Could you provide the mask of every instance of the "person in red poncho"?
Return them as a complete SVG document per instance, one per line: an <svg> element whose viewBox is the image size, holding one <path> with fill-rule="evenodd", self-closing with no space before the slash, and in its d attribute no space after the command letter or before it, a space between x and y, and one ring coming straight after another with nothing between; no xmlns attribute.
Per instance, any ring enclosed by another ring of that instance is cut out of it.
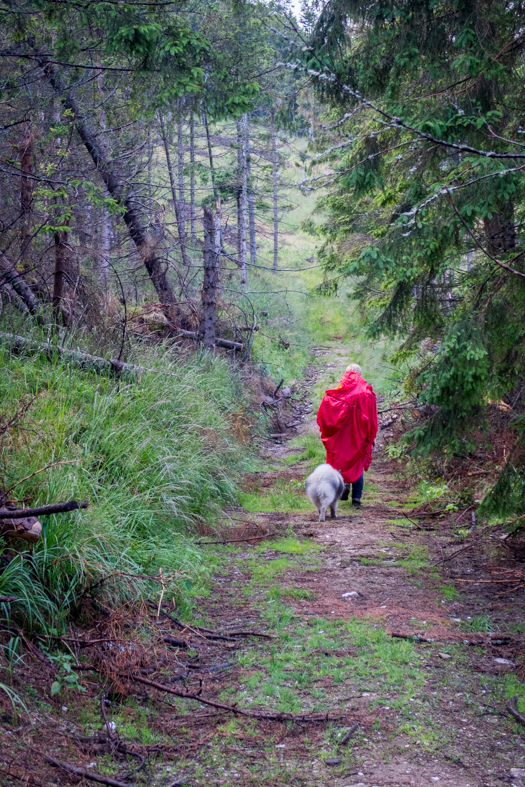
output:
<svg viewBox="0 0 525 787"><path fill-rule="evenodd" d="M361 368L356 364L350 364L337 387L326 391L317 414L317 420L321 433L321 438L326 450L326 462L341 473L345 482L345 491L340 499L347 500L352 485L352 504L356 507L360 507L364 481L364 471L369 470L378 427L376 397L372 387L361 377Z"/></svg>

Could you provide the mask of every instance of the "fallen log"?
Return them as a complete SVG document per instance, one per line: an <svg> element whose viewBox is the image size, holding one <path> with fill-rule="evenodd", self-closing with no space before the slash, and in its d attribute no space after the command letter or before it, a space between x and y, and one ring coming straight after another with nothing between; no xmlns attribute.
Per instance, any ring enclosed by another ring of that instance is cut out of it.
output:
<svg viewBox="0 0 525 787"><path fill-rule="evenodd" d="M31 508L19 509L0 508L0 520L13 519L23 519L40 515L44 515L68 512L80 509L86 509L89 505L89 501L78 502L73 500L66 502L39 506Z"/></svg>
<svg viewBox="0 0 525 787"><path fill-rule="evenodd" d="M22 539L30 543L34 543L38 541L42 533L42 526L39 520L32 516L25 516L20 518L0 518L0 536Z"/></svg>
<svg viewBox="0 0 525 787"><path fill-rule="evenodd" d="M237 342L216 337L214 342L216 346L225 348L225 349L241 351L243 350L243 343ZM197 341L199 341L203 338L199 332L190 331L179 328L172 328L178 335Z"/></svg>
<svg viewBox="0 0 525 787"><path fill-rule="evenodd" d="M84 370L99 374L104 373L112 373L122 377L137 379L145 372L155 371L114 359L109 360L80 351L67 348L57 344L48 344L35 341L26 337L5 332L0 332L0 341L10 344L12 352L30 351L43 353L49 359L56 355L75 366Z"/></svg>
<svg viewBox="0 0 525 787"><path fill-rule="evenodd" d="M78 350L69 349L57 344L48 344L35 341L26 337L6 332L0 332L0 342L4 342L10 345L13 352L29 351L34 352L40 352L50 359L55 355L81 369L98 374L113 374L119 377L137 381L145 373L152 373L175 377L175 374L162 370L158 370L123 362L117 359L106 359ZM217 338L215 344L226 349L242 351L243 343ZM197 340L201 338L199 333L175 328L176 333L187 338Z"/></svg>

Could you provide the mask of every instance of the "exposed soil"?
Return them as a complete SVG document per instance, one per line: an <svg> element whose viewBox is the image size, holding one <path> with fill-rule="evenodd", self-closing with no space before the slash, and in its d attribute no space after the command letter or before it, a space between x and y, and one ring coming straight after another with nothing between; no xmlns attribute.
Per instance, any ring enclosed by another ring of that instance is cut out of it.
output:
<svg viewBox="0 0 525 787"><path fill-rule="evenodd" d="M215 577L209 596L197 599L191 629L165 618L134 673L195 696L194 700L178 699L122 678L113 680L96 673L82 681L87 692L49 699L50 670L26 658L15 672L12 686L32 700L30 726L22 713L16 720L2 694L0 784L64 785L89 783L45 762L44 753L95 773L108 774L129 784L167 785L332 785L336 787L421 787L434 784L449 787L525 786L525 730L511 718L506 707L509 696L522 690L518 681L525 651L522 633L524 588L490 583L492 566L518 569L522 565L502 542L503 530L476 531L459 540L450 514L423 517L409 511L414 492L398 467L380 450L366 479L363 509L357 511L341 503L339 519L318 523L316 513L301 503L284 511L248 512L240 507L229 510L230 524L219 525L204 538L232 544L207 546ZM295 490L308 472L307 463L282 464L295 450L277 438L262 451L269 469L245 477L245 491L265 496L287 484ZM262 714L272 711L306 717L295 721L248 718L223 709L200 705L198 697ZM107 714L116 726L110 730L103 724L99 697L109 690ZM302 431L315 431L314 415L305 407ZM100 663L100 650L85 648L84 662ZM138 630L148 624L145 610L128 622ZM272 639L235 636L240 630L271 634ZM309 382L335 364L321 359ZM146 768L125 778L141 757L146 757ZM187 647L165 645L165 634L185 642ZM197 623L231 639L211 639ZM353 725L358 725L345 747L338 742ZM108 619L98 626L98 635L111 628ZM459 580L484 580L480 585ZM119 752L115 740L126 742Z"/></svg>

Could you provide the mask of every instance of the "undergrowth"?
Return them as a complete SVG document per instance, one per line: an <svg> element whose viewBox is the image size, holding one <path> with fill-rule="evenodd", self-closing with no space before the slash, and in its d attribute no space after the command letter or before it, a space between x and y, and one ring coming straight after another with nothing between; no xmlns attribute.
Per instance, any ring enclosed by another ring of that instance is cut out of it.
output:
<svg viewBox="0 0 525 787"><path fill-rule="evenodd" d="M9 497L32 506L71 500L90 500L86 511L43 517L43 536L31 552L18 540L19 554L9 561L0 575L0 594L17 598L0 616L16 618L26 630L45 629L52 618L54 628L59 630L90 585L105 604L122 603L159 593L161 570L167 597L174 594L182 596L207 573L199 551L191 539L196 523L212 520L224 504L234 501L236 477L248 457L236 434L236 424L245 417L246 406L240 388L226 361L197 353L176 360L156 350L155 364L159 374L145 374L139 382L120 386L116 380L91 374L41 356L14 358L5 347L0 348L0 424L7 424L19 404L32 402L22 419L6 431L0 442L3 492L16 485ZM21 482L26 477L53 463L60 463ZM7 563L5 545L0 556ZM157 581L144 580L144 576L155 576ZM147 356L140 361L149 367Z"/></svg>

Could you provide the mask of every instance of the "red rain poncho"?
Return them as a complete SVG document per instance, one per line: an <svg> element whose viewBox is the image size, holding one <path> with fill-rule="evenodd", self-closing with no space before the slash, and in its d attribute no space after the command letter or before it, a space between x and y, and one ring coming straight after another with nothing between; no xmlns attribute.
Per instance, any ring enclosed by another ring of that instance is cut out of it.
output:
<svg viewBox="0 0 525 787"><path fill-rule="evenodd" d="M349 371L344 374L338 387L326 391L318 411L317 420L326 452L326 462L342 473L345 482L355 482L361 475L364 470L368 470L371 462L373 443L378 430L376 397L372 388L356 371Z"/></svg>

